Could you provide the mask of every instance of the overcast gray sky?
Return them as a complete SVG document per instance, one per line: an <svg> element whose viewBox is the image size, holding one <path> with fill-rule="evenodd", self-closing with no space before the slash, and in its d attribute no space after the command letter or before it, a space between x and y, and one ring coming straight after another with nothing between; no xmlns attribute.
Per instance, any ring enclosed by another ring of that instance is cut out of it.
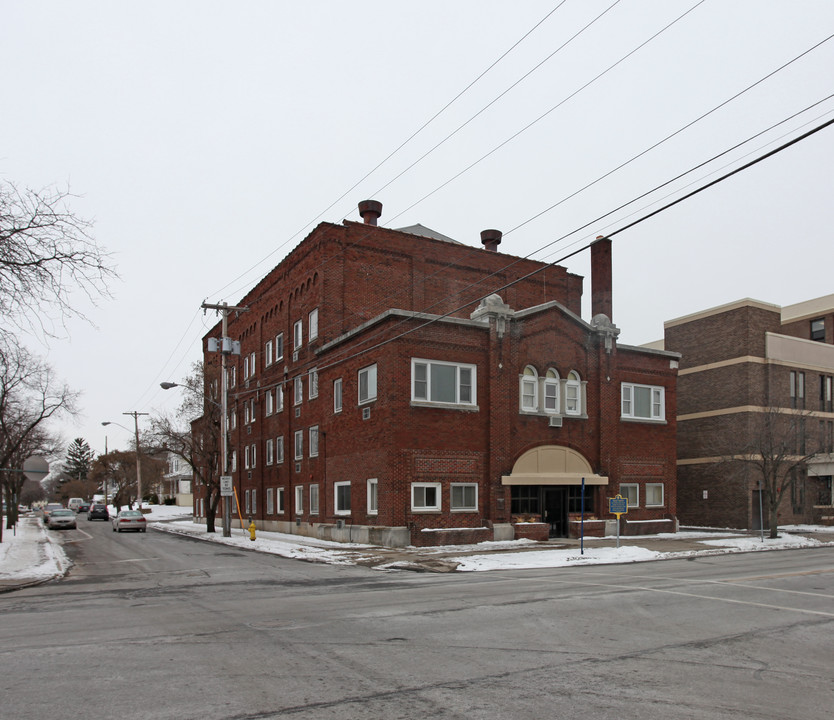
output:
<svg viewBox="0 0 834 720"><path fill-rule="evenodd" d="M357 202L370 197L385 204L380 224L396 228L418 223L477 247L482 228L504 230L503 252L551 261L686 192L834 116L834 101L828 100L628 209L595 219L834 93L834 23L834 3L829 0L616 0L353 2L72 1L3 0L0 36L5 111L0 116L0 177L26 187L70 186L77 214L95 220L94 237L113 254L122 279L112 285L113 297L94 308L75 298L95 326L73 321L60 341L25 340L82 396L83 418L59 427L68 440L83 436L95 450L128 446L130 435L105 419L134 427L122 412L172 410L181 398L158 388L161 380L181 380L200 355L199 339L217 319L198 310L202 301L234 303L320 221L358 220ZM831 281L833 127L614 238L614 322L622 329L621 343L640 344L661 338L665 320L749 296L782 306L834 292ZM572 198L577 192L822 42L817 48L701 120ZM589 276L587 252L564 263L573 272ZM377 170L370 172L452 100L452 104Z"/></svg>

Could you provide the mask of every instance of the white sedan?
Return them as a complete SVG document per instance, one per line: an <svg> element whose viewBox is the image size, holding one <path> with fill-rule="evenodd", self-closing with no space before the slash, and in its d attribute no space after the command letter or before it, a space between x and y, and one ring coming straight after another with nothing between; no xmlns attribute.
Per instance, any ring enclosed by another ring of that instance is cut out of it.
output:
<svg viewBox="0 0 834 720"><path fill-rule="evenodd" d="M114 532L132 531L145 532L147 523L143 514L137 510L121 510L118 514L111 518L111 525Z"/></svg>

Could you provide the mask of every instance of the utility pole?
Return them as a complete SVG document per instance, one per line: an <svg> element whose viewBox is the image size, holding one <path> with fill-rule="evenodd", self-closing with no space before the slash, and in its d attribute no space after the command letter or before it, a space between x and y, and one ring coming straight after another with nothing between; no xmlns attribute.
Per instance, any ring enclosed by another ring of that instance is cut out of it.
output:
<svg viewBox="0 0 834 720"><path fill-rule="evenodd" d="M216 304L209 304L204 302L201 307L205 310L212 309L221 313L221 336L219 344L215 338L209 338L209 351L219 351L221 355L221 409L222 455L222 475L228 475L228 417L227 356L231 354L240 354L240 345L238 341L233 342L227 335L227 320L229 312L243 312L248 311L249 307L241 306L230 306L226 303ZM223 497L223 537L231 537L231 500L227 497ZM212 501L209 496L208 501Z"/></svg>
<svg viewBox="0 0 834 720"><path fill-rule="evenodd" d="M140 452L138 423L138 417L141 415L147 415L150 413L142 413L135 411L131 412L124 412L123 415L128 415L133 416L135 425L136 460L137 482L137 491L139 508L141 511L142 505L142 482L141 473Z"/></svg>

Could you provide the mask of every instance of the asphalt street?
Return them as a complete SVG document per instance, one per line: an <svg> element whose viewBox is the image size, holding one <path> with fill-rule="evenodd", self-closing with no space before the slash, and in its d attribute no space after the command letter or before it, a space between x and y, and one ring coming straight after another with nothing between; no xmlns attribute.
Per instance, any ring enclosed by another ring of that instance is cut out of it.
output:
<svg viewBox="0 0 834 720"><path fill-rule="evenodd" d="M551 718L830 718L834 690L834 548L718 556L648 563L479 573L406 573L308 563L205 543L150 530L145 534L114 534L106 523L80 521L78 531L65 531L61 537L74 565L67 578L0 596L0 717L10 720L61 716L201 719L308 718L513 718L526 715Z"/></svg>

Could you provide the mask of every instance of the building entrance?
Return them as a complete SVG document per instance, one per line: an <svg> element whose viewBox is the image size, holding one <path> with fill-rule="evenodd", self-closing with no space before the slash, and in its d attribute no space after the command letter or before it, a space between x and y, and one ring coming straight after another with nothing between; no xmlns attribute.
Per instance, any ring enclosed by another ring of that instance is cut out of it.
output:
<svg viewBox="0 0 834 720"><path fill-rule="evenodd" d="M568 537L568 489L565 487L553 486L542 488L543 492L542 504L543 516L543 520L549 524L549 538Z"/></svg>

